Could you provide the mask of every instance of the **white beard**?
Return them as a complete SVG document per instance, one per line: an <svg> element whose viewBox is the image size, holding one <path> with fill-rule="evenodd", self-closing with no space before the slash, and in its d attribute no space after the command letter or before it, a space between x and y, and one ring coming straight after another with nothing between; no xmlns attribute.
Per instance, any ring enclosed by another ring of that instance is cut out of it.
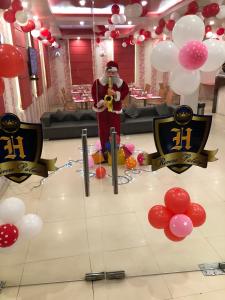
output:
<svg viewBox="0 0 225 300"><path fill-rule="evenodd" d="M123 80L118 76L113 76L111 77L112 79L112 84L116 85L118 89L119 88L122 86L123 82ZM100 83L104 86L108 84L108 77L104 75L103 77L99 78Z"/></svg>

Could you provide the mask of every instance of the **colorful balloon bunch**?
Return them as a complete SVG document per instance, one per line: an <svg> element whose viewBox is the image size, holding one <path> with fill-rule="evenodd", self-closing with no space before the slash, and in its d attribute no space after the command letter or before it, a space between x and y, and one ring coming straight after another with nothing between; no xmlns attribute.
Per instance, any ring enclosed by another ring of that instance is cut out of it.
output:
<svg viewBox="0 0 225 300"><path fill-rule="evenodd" d="M153 49L151 56L151 64L158 70L162 72L171 72L169 83L172 90L179 95L189 95L193 93L198 89L200 82L200 71L209 72L217 70L225 61L225 42L215 39L209 39L202 42L205 35L205 26L203 21L196 15L186 15L177 21L172 32L172 37L173 41L163 41L158 43Z"/></svg>
<svg viewBox="0 0 225 300"><path fill-rule="evenodd" d="M111 8L112 14L110 21L111 21L110 24L118 25L123 24L126 22L126 16L124 14L120 14L120 9L119 5L115 3L116 4L113 4Z"/></svg>
<svg viewBox="0 0 225 300"><path fill-rule="evenodd" d="M1 202L0 207L0 248L5 248L10 247L16 243L20 238L21 240L34 238L36 236L41 232L43 226L43 222L39 216L35 214L25 214L25 207L24 203L20 198L10 197Z"/></svg>
<svg viewBox="0 0 225 300"><path fill-rule="evenodd" d="M173 241L181 241L191 233L194 227L198 227L205 223L206 218L206 214L204 208L200 205L196 203L192 203L189 196L188 192L181 188L177 187L168 190L164 196L164 200L165 206L161 205L156 205L152 207L149 211L148 216L149 223L155 228L160 229L164 229L164 232L167 238Z"/></svg>

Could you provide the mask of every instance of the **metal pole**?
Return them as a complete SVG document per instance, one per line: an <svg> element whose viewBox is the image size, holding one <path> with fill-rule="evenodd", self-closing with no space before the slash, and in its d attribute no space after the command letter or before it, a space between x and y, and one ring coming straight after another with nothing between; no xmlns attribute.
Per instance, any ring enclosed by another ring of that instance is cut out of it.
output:
<svg viewBox="0 0 225 300"><path fill-rule="evenodd" d="M117 149L116 138L116 134L115 127L114 129L111 133L112 139L111 151L112 159L112 172L113 180L114 194L118 194L118 178L117 161Z"/></svg>
<svg viewBox="0 0 225 300"><path fill-rule="evenodd" d="M84 179L85 191L85 195L86 197L90 196L90 190L89 175L89 171L88 156L88 152L87 135L87 129L82 129L82 141L83 159L83 165Z"/></svg>
<svg viewBox="0 0 225 300"><path fill-rule="evenodd" d="M112 166L111 164L112 176L112 185L114 185L114 150L115 148L113 144L113 136L112 134L115 130L115 128L113 127L110 128L111 144L111 158Z"/></svg>

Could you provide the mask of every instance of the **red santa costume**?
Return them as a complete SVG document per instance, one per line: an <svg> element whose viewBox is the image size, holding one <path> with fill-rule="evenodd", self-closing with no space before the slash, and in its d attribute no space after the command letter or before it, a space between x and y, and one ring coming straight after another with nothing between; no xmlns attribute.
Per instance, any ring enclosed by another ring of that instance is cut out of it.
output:
<svg viewBox="0 0 225 300"><path fill-rule="evenodd" d="M99 129L99 135L103 152L104 153L106 149L106 144L109 140L110 134L110 128L114 126L118 136L120 137L120 115L122 112L122 102L129 93L129 89L127 85L118 75L118 64L112 61L107 63L106 69L106 73L103 77L98 79L93 83L92 90L92 97L94 101L94 105L93 109L97 112L98 123ZM110 112L105 104L104 97L108 94L109 82L109 76L106 75L111 73L112 83L112 89L114 93L113 97L112 108Z"/></svg>

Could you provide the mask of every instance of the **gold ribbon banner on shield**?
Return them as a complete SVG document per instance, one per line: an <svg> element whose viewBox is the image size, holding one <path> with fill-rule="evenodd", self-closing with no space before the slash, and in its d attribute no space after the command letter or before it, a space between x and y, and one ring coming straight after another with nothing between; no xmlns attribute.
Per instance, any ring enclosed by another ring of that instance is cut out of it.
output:
<svg viewBox="0 0 225 300"><path fill-rule="evenodd" d="M44 177L48 177L48 171L54 171L58 168L55 165L56 161L56 157L55 159L41 159L37 162L23 161L15 161L5 162L0 164L0 176L5 176L15 174L25 174L36 175Z"/></svg>
<svg viewBox="0 0 225 300"><path fill-rule="evenodd" d="M144 153L144 164L147 165L152 165L152 171L155 171L161 168L176 165L183 165L181 164L190 165L195 165L206 169L208 161L209 162L213 162L217 160L218 159L214 156L217 154L218 150L219 149L210 151L204 149L201 153L187 152L176 152L160 156L160 154L158 153L151 153L153 154Z"/></svg>

